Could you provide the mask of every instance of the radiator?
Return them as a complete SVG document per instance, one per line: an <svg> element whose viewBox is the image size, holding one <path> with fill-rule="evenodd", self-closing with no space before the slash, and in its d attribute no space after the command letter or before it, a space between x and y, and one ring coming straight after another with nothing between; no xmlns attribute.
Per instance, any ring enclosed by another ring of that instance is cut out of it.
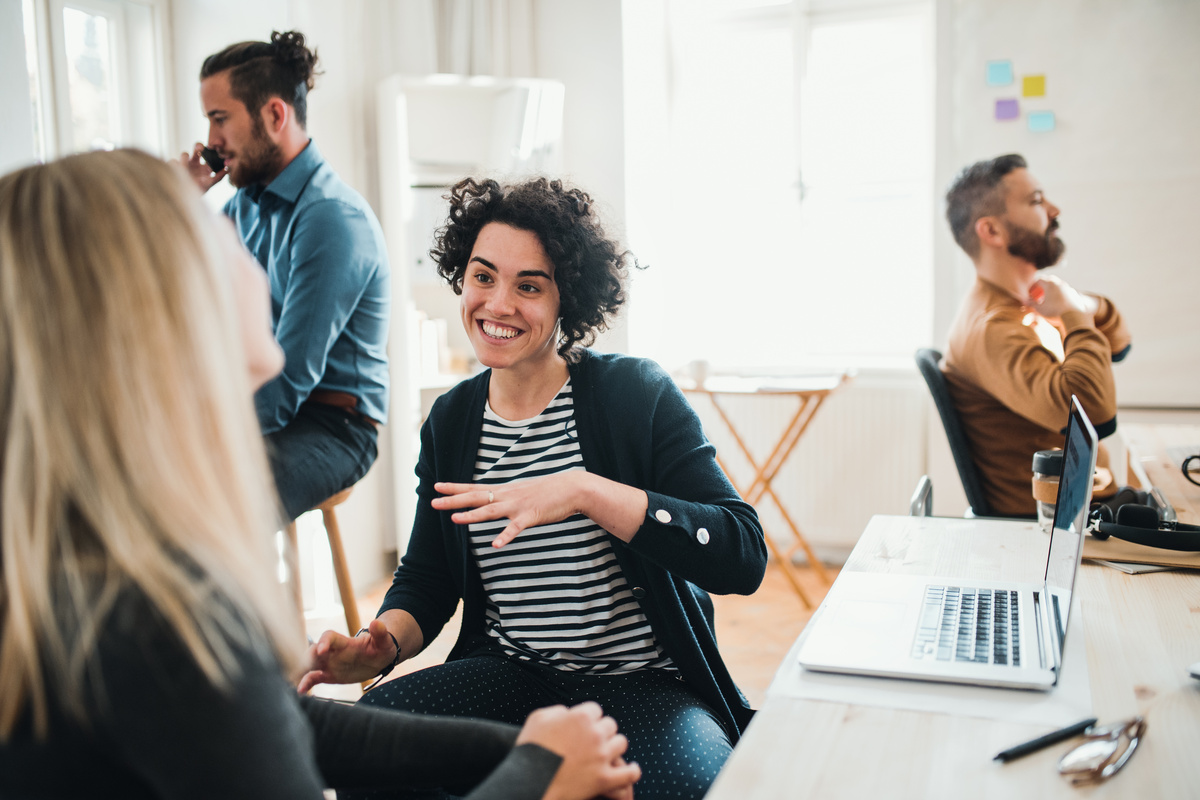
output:
<svg viewBox="0 0 1200 800"><path fill-rule="evenodd" d="M873 514L908 514L909 501L920 476L926 473L930 400L924 385L916 370L862 371L827 398L772 483L775 494L823 562L842 564ZM798 407L795 397L766 395L721 395L719 401L757 463L764 463ZM733 483L743 492L749 489L755 471L705 394L688 394ZM755 504L766 531L787 550L795 540L769 494Z"/></svg>

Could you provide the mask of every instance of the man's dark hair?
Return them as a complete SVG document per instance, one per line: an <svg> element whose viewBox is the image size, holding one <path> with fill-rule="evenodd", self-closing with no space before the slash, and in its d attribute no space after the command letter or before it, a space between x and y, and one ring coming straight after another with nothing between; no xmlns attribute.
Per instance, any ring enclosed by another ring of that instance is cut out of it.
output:
<svg viewBox="0 0 1200 800"><path fill-rule="evenodd" d="M316 74L317 52L306 47L304 34L296 31L283 32L273 31L269 42L249 41L234 44L204 60L200 74L201 81L229 69L231 94L254 115L273 96L278 96L294 108L296 120L302 128L306 128L306 99L308 91L313 88Z"/></svg>
<svg viewBox="0 0 1200 800"><path fill-rule="evenodd" d="M580 189L565 187L561 181L538 178L504 188L497 181L466 178L455 185L448 196L451 210L446 224L437 231L434 247L429 251L441 276L451 285L456 294L461 294L469 258L482 227L495 221L536 235L554 268L554 279L559 291L561 336L557 350L562 357L574 361L576 345L589 346L625 300L623 284L630 265L638 267L637 259L606 236L594 211L592 198Z"/></svg>
<svg viewBox="0 0 1200 800"><path fill-rule="evenodd" d="M1028 167L1025 159L1019 154L1007 154L988 160L979 161L965 168L957 177L946 195L946 216L956 242L973 260L979 256L980 243L975 230L975 222L982 217L1002 214L1005 209L1006 196L1001 185L1004 177L1015 170Z"/></svg>

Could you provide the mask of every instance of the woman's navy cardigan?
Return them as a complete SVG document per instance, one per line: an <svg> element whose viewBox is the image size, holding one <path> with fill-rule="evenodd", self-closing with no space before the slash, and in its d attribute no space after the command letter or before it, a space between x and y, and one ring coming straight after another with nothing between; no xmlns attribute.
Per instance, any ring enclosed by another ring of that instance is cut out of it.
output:
<svg viewBox="0 0 1200 800"><path fill-rule="evenodd" d="M710 621L711 602L704 592L750 594L761 584L768 555L756 511L741 499L716 462L714 448L704 435L699 418L668 374L651 360L586 351L569 367L582 461L588 471L646 491L649 502L644 522L629 544L614 537L611 542L618 562L661 647L679 669L681 679L714 710L735 743L753 714L722 662ZM431 507L434 481L472 482L489 382L490 370L464 381L437 400L421 432L421 451L417 468L418 504L410 543L380 610L408 610L419 624L426 644L432 641L452 615L460 598L465 602L460 633L448 660L464 657L485 635L485 594L469 545L467 529Z"/></svg>

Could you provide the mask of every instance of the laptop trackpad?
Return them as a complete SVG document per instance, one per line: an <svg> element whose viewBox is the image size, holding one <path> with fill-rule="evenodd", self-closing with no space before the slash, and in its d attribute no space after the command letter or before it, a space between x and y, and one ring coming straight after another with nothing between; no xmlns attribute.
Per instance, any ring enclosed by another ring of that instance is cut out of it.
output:
<svg viewBox="0 0 1200 800"><path fill-rule="evenodd" d="M831 657L837 661L892 660L899 654L906 653L911 644L912 624L905 622L909 615L909 606L903 603L880 600L846 600L830 605L823 614L828 618L814 628L804 648L805 660L823 661Z"/></svg>

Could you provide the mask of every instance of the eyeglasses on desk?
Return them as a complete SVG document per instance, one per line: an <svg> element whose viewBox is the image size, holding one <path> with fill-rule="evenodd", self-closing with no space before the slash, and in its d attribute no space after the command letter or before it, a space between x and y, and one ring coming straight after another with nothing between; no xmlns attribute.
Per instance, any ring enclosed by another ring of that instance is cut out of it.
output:
<svg viewBox="0 0 1200 800"><path fill-rule="evenodd" d="M1106 780L1119 772L1133 755L1146 731L1146 723L1143 717L1137 716L1131 719L1100 726L1093 726L1084 733L1085 740L1066 753L1058 762L1058 771L1076 785L1096 783Z"/></svg>

